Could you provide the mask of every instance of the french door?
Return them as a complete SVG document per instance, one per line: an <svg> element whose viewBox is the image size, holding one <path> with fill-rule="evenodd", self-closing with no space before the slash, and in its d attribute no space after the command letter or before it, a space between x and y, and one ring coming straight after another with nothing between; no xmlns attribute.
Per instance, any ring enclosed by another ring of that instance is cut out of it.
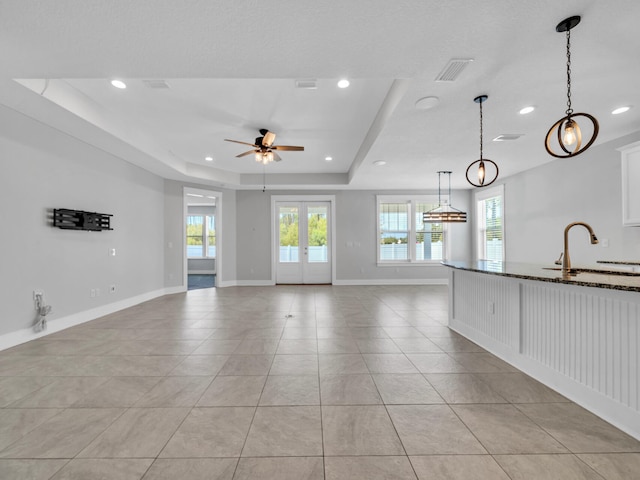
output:
<svg viewBox="0 0 640 480"><path fill-rule="evenodd" d="M276 203L275 217L276 239L276 284L330 284L332 279L331 238L331 203L327 201L284 201Z"/></svg>

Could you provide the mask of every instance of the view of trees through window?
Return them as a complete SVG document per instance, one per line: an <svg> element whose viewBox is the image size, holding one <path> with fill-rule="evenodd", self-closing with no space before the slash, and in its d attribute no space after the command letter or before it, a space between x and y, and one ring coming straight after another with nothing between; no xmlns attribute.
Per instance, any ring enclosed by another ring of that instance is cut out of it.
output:
<svg viewBox="0 0 640 480"><path fill-rule="evenodd" d="M202 258L204 257L215 258L216 254L216 246L215 217L212 215L188 215L186 228L187 254L188 258Z"/></svg>

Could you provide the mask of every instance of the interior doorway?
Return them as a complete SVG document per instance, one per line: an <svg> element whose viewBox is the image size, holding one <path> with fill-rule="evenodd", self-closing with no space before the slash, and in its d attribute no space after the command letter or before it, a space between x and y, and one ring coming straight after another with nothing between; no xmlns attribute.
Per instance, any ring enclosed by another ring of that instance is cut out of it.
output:
<svg viewBox="0 0 640 480"><path fill-rule="evenodd" d="M184 187L184 228L183 232L184 246L184 285L190 290L212 288L220 284L221 234L220 227L221 223L222 197L221 192Z"/></svg>
<svg viewBox="0 0 640 480"><path fill-rule="evenodd" d="M276 198L274 205L274 250L275 284L333 284L334 272L334 262L333 203L332 199L299 197L290 199Z"/></svg>

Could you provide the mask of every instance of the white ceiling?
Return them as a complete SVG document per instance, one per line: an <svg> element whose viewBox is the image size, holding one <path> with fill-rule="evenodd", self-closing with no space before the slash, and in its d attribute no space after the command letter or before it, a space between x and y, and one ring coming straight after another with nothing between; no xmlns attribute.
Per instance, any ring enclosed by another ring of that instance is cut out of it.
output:
<svg viewBox="0 0 640 480"><path fill-rule="evenodd" d="M479 110L473 98L483 93L490 96L484 106L485 156L499 163L502 177L554 160L544 151L544 138L549 127L564 114L566 98L565 36L555 32L555 25L568 16L581 15L583 20L572 32L572 95L575 112L589 112L601 121L597 144L640 130L640 28L640 2L633 0L444 1L440 0L259 1L153 0L94 2L83 0L3 0L0 4L1 103L168 178L236 188L262 188L264 172L268 186L292 188L436 189L438 170L452 170L452 187L467 188L464 173L468 164L479 157ZM303 145L305 152L281 152L283 161L264 168L249 156L238 159L245 146L222 141L226 138L252 142L262 127L277 133L276 144ZM454 83L433 81L451 58L474 59ZM441 102L431 110L416 110L415 101L426 96L437 96ZM316 90L295 89L296 79L317 79ZM517 142L491 142L498 134L524 134ZM165 80L169 89L150 89L143 80ZM118 91L108 83L113 78L123 79L129 88ZM628 113L612 117L611 110L622 105L634 105ZM534 113L522 117L517 111L525 105L536 105ZM349 89L336 88L340 77L352 80ZM377 160L387 161L385 166L373 166Z"/></svg>

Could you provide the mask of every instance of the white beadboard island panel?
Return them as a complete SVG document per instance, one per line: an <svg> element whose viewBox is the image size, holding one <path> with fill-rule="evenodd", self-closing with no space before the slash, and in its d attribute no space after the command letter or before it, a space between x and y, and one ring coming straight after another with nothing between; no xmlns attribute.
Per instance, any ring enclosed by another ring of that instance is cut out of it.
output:
<svg viewBox="0 0 640 480"><path fill-rule="evenodd" d="M570 281L565 283L546 279L528 279L523 275L505 275L457 267L449 269L450 300L449 327L633 436L640 440L640 293L625 285L622 290L580 285Z"/></svg>

